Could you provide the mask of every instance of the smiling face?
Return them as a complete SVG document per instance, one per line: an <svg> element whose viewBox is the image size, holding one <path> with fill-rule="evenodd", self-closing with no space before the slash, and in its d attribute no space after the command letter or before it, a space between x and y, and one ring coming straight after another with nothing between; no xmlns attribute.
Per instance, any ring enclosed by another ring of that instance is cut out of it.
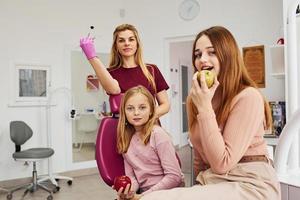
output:
<svg viewBox="0 0 300 200"><path fill-rule="evenodd" d="M136 37L133 32L134 31L128 30L124 30L126 31L120 31L117 36L116 42L116 46L117 50L123 58L124 57L129 57L134 56L137 50L137 41Z"/></svg>
<svg viewBox="0 0 300 200"><path fill-rule="evenodd" d="M136 130L141 130L141 129L148 121L152 113L151 112L151 108L148 99L145 95L140 93L137 93L128 98L127 102L125 104L125 112L126 118L129 124L131 124L135 129Z"/></svg>
<svg viewBox="0 0 300 200"><path fill-rule="evenodd" d="M220 63L216 55L216 53L214 48L210 40L206 35L202 35L197 41L195 45L194 54L194 64L198 71L205 70L210 70L214 71L215 74L218 75L220 70Z"/></svg>

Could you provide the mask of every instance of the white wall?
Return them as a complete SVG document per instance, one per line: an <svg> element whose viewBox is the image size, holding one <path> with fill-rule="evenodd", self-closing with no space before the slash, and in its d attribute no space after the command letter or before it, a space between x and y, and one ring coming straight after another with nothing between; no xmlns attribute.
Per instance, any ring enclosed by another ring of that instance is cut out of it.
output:
<svg viewBox="0 0 300 200"><path fill-rule="evenodd" d="M283 5L284 27L284 34L287 45L285 45L285 52L289 51L288 50L287 46L293 46L288 43L290 42L293 44L298 43L296 51L298 51L298 56L296 69L292 70L293 66L288 62L294 62L288 59L287 53L285 55L285 65L290 67L285 69L286 77L287 77L285 82L286 84L286 91L285 93L286 97L286 101L290 104L287 104L287 121L291 117L296 110L299 109L300 101L300 94L299 92L300 82L298 81L300 76L300 72L299 68L300 64L299 58L300 52L299 44L300 38L299 39L300 25L300 18L298 14L296 21L296 28L292 31L296 31L296 38L293 38L291 34L289 36L287 33L287 22L290 22L287 19L290 13L289 13L291 8L294 9L295 3L299 4L299 1L293 0L287 0L283 1ZM300 157L299 159L300 151L300 139L299 135L296 135L293 141L294 141L289 152L289 157L288 162L289 168L293 169L297 169L299 171L299 164ZM290 41L291 38L295 39L297 41ZM291 48L288 49L291 51ZM287 172L290 173L290 170Z"/></svg>
<svg viewBox="0 0 300 200"><path fill-rule="evenodd" d="M200 0L200 15L194 20L189 22L180 20L178 13L179 0L171 4L169 1L160 2L159 6L151 1L141 0L132 5L128 4L126 8L127 18L129 22L135 24L140 31L144 46L146 60L156 63L170 80L169 66L164 66L165 62L164 53L164 42L166 39L178 36L185 36L194 35L204 28L216 25L222 25L231 30L238 42L241 48L245 46L249 46L261 44L265 45L266 83L266 88L261 91L266 95L267 99L275 101L284 100L284 79L278 79L271 76L271 66L269 46L276 44L277 39L283 36L282 7L282 0L268 0L262 1L258 0L250 1L245 0L241 1L235 0L224 1L212 0ZM163 117L163 119L169 131L175 139L175 144L179 139L172 130L170 118ZM136 15L142 7L148 8L139 12L143 13L138 18Z"/></svg>
<svg viewBox="0 0 300 200"><path fill-rule="evenodd" d="M94 25L99 34L95 36L100 39L97 43L97 49L101 52L109 52L111 44L111 34L115 26L121 23L119 15L120 1L112 1L109 3L103 1L91 0L76 2L69 0L62 1L54 0L45 0L41 1L33 0L22 1L14 0L0 0L0 25L1 29L0 36L1 51L0 56L0 74L1 84L0 89L1 93L0 104L0 125L2 134L0 142L0 180L31 176L31 172L32 166L25 166L20 162L15 162L12 158L12 153L15 151L13 143L9 140L9 122L12 120L24 120L31 126L35 133L34 137L23 147L26 148L37 145L46 145L46 133L45 108L41 107L8 107L9 97L9 80L14 77L9 73L13 62L34 63L51 65L52 83L52 88L65 87L70 88L70 49L79 49L79 37L86 35L89 30L90 25ZM65 171L71 168L71 156L65 152L71 152L71 147L66 139L71 137L71 132L68 128L69 122L67 118L61 116L61 112L58 112L59 116L53 116L53 125L52 129L53 147L56 153L53 157L54 169L55 172ZM46 163L43 164L41 174L46 172ZM66 105L62 100L61 105ZM53 114L57 113L55 109ZM66 97L58 95L62 98Z"/></svg>
<svg viewBox="0 0 300 200"><path fill-rule="evenodd" d="M90 24L95 26L96 43L98 52L109 52L112 39L112 32L117 24L125 22L135 24L139 31L143 42L146 61L158 65L169 82L169 66L164 66L165 61L164 52L164 42L166 38L178 36L194 35L203 28L214 25L223 25L232 31L241 47L259 44L265 45L266 75L266 88L264 92L269 100L284 100L284 81L269 76L270 70L270 58L268 46L276 43L278 37L281 37L282 17L282 0L229 0L225 1L209 0L199 0L201 8L199 16L191 22L182 21L178 16L177 8L181 0L155 0L151 1L143 0L119 0L115 1L93 0L78 1L66 0L62 1L54 0L45 0L41 1L33 0L20 1L16 0L0 0L0 42L1 46L0 61L1 96L0 101L0 128L2 133L0 137L0 180L31 176L31 167L24 167L22 163L14 162L11 155L14 151L14 145L10 142L8 126L10 121L18 119L27 121L35 132L35 136L24 147L28 147L40 144L46 144L45 112L43 107L7 107L10 92L7 86L12 76L9 72L13 62L36 63L51 65L52 81L52 87L55 88L64 86L70 88L70 50L78 48L79 37L87 34ZM66 171L71 169L70 156L67 152L71 151L68 139L71 133L67 127L69 123L66 118L61 117L63 119L54 125L55 130L52 135L55 152L54 160L54 172ZM165 127L172 133L170 117L165 116L162 120ZM120 8L125 9L125 17L121 18L119 14ZM45 163L41 171L46 172ZM57 119L61 116L53 116Z"/></svg>

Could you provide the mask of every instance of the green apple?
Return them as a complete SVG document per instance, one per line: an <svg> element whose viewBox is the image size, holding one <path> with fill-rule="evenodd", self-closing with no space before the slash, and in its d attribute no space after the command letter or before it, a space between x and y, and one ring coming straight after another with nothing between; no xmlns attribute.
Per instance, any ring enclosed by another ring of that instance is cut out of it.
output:
<svg viewBox="0 0 300 200"><path fill-rule="evenodd" d="M209 88L213 85L215 77L215 75L214 71L208 70L202 70L199 72L198 70L197 78L200 86L200 74L203 73L204 73L207 86Z"/></svg>

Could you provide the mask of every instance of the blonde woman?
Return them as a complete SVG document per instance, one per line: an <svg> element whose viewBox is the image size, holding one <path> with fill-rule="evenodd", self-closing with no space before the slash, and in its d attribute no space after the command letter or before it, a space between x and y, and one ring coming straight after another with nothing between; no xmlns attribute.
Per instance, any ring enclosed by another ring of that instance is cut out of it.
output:
<svg viewBox="0 0 300 200"><path fill-rule="evenodd" d="M229 200L277 200L281 199L279 183L274 169L268 156L266 143L263 137L266 129L270 128L271 124L270 110L267 102L249 76L245 67L237 44L232 34L225 27L215 26L202 31L197 35L193 45L193 54L192 59L195 71L210 70L216 74L213 87L207 88L204 73L201 72L200 85L197 80L197 74L194 75L192 85L188 99L188 112L189 132L194 151L194 170L199 184L189 188L166 190L151 193L141 199L146 200L181 200L190 199Z"/></svg>
<svg viewBox="0 0 300 200"><path fill-rule="evenodd" d="M89 36L85 38L80 38L80 45L82 49L93 68L100 82L100 83L108 94L117 94L126 92L130 88L138 85L142 85L147 88L156 99L158 103L156 110L156 118L158 118L169 111L170 107L168 96L166 91L169 87L156 65L152 64L145 64L143 58L141 42L137 30L133 25L127 24L117 26L113 34L113 42L111 50L109 67L108 70L97 56L94 45L94 39Z"/></svg>
<svg viewBox="0 0 300 200"><path fill-rule="evenodd" d="M125 188L121 188L118 192L119 199L137 199L146 194L157 190L168 189L180 186L182 186L184 182L184 178L180 168L179 162L176 157L175 149L169 136L166 131L156 124L155 111L155 102L153 97L149 91L143 86L138 86L127 90L121 102L120 113L120 117L118 125L117 138L117 144L118 152L123 155L125 170L125 174L130 177L132 184L130 190L128 184L123 193L121 191Z"/></svg>

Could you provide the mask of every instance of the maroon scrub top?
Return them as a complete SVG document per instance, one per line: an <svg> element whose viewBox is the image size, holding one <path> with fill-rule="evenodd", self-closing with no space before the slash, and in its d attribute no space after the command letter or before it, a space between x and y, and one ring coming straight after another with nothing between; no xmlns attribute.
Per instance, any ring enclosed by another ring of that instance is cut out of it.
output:
<svg viewBox="0 0 300 200"><path fill-rule="evenodd" d="M151 86L147 79L144 75L140 66L135 66L137 67L129 68L120 67L116 68L108 68L108 70L112 77L117 80L121 89L121 93L124 93L129 89L136 86L141 85L148 89L155 98L155 91ZM154 78L156 86L156 90L158 94L161 90L167 90L169 87L161 73L156 65L151 64L147 64L147 68Z"/></svg>

